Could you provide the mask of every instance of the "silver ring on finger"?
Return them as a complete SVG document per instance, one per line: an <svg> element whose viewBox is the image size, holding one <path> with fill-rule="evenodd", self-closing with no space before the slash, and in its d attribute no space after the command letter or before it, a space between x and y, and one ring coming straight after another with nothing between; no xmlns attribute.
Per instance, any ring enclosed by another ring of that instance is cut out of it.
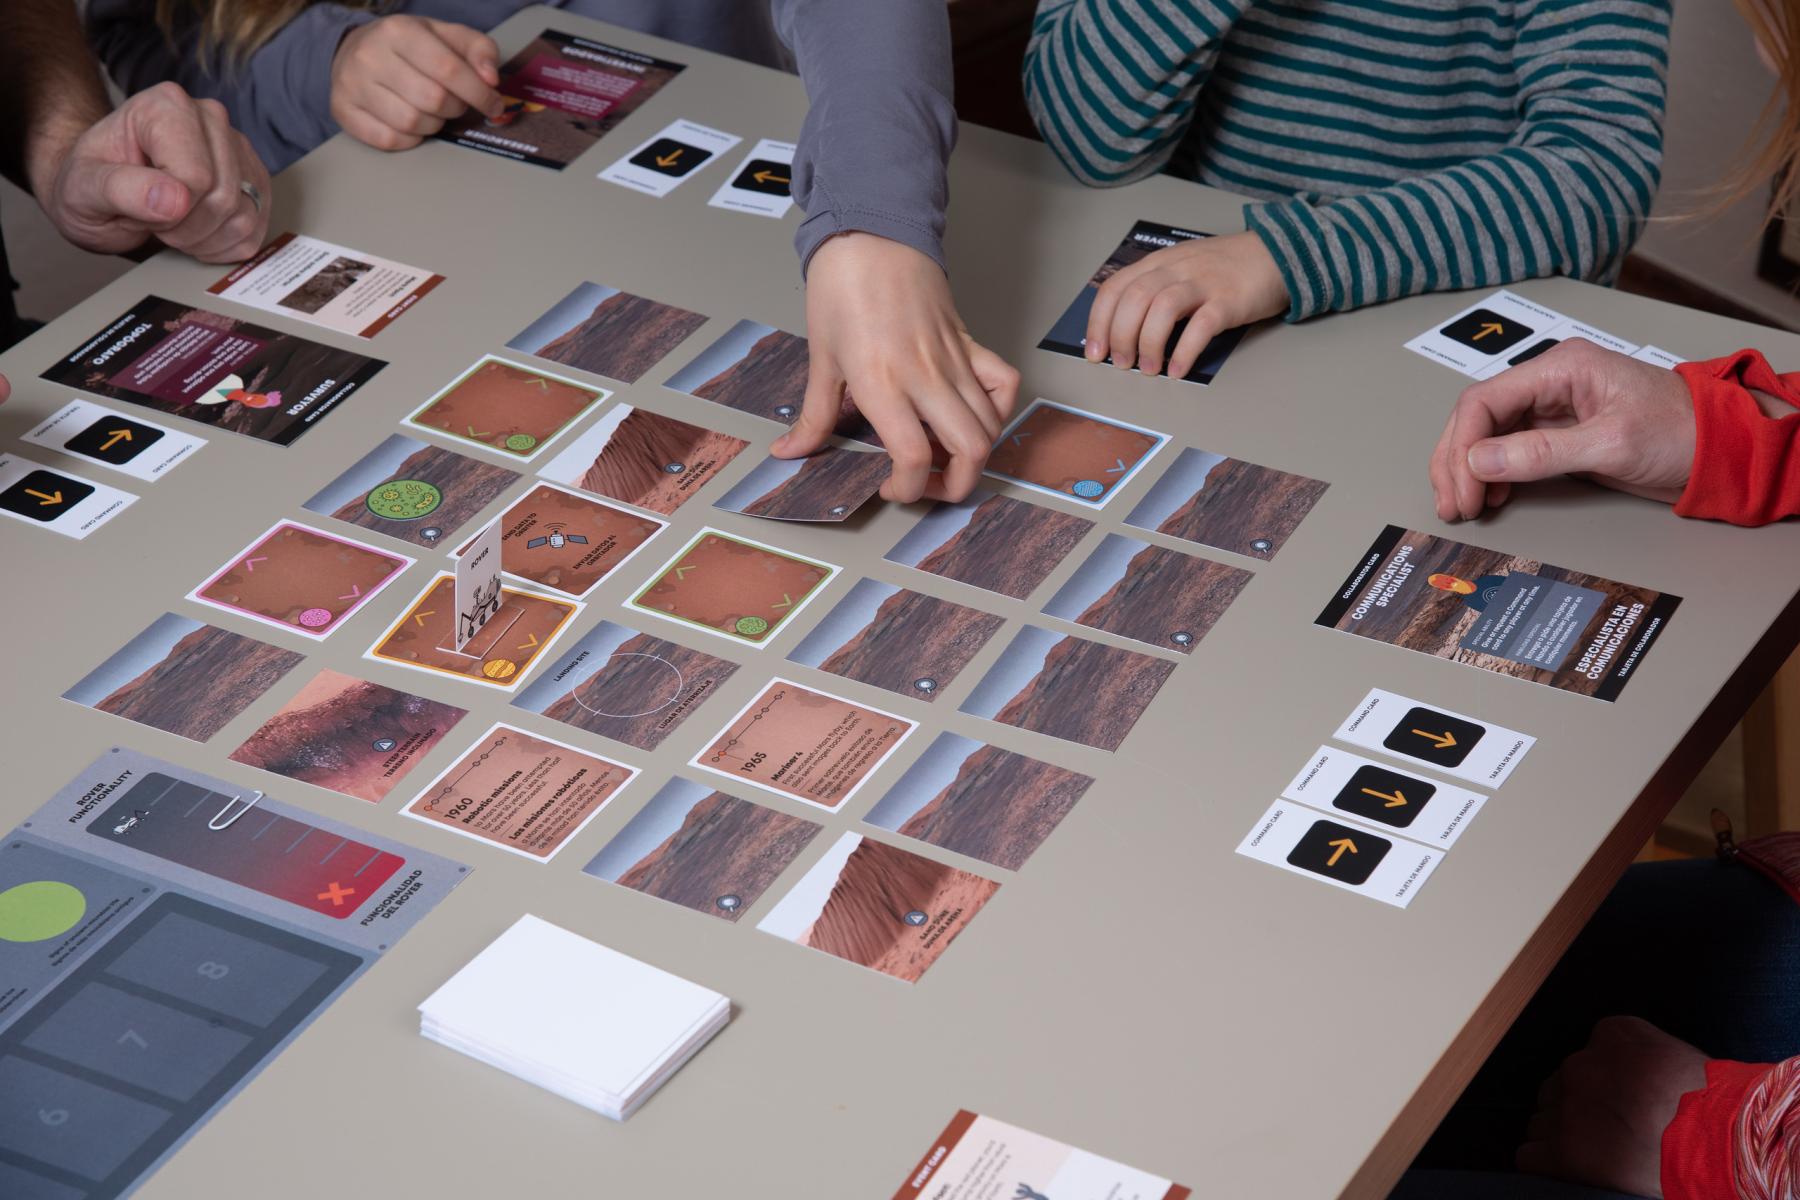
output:
<svg viewBox="0 0 1800 1200"><path fill-rule="evenodd" d="M259 213L263 210L263 196L259 189L250 180L240 181L239 189L251 202L255 210Z"/></svg>

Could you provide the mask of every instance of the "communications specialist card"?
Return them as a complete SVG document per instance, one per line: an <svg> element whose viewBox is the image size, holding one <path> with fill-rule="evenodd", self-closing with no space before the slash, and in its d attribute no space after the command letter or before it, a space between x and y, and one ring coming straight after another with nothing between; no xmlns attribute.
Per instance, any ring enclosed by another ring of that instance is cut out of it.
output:
<svg viewBox="0 0 1800 1200"><path fill-rule="evenodd" d="M98 396L186 418L287 447L385 367L382 361L158 297L147 297L45 371L41 378Z"/></svg>
<svg viewBox="0 0 1800 1200"><path fill-rule="evenodd" d="M1679 597L1388 525L1351 572L1315 624L1603 700L1614 702L1681 602Z"/></svg>

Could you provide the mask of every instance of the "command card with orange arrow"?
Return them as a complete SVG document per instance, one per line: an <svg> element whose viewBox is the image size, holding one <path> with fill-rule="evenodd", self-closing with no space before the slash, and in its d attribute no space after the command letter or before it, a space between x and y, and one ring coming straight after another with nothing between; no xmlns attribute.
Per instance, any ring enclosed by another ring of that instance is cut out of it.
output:
<svg viewBox="0 0 1800 1200"><path fill-rule="evenodd" d="M759 141L725 183L721 185L709 202L710 206L780 219L793 205L790 191L793 159L796 148L794 144L765 138Z"/></svg>
<svg viewBox="0 0 1800 1200"><path fill-rule="evenodd" d="M676 120L615 163L599 172L598 178L656 197L664 197L705 165L736 146L741 140L739 136L684 120Z"/></svg>
<svg viewBox="0 0 1800 1200"><path fill-rule="evenodd" d="M1683 360L1655 347L1640 346L1537 303L1503 288L1405 343L1407 349L1475 379L1485 379L1531 360L1563 341L1574 337L1667 368Z"/></svg>
<svg viewBox="0 0 1800 1200"><path fill-rule="evenodd" d="M21 457L0 454L0 513L81 540L136 501L135 495L59 471L53 471Z"/></svg>
<svg viewBox="0 0 1800 1200"><path fill-rule="evenodd" d="M22 436L24 441L95 461L140 480L155 481L206 444L205 439L139 418L126 418L112 410L83 399L75 399Z"/></svg>
<svg viewBox="0 0 1800 1200"><path fill-rule="evenodd" d="M1380 830L1391 830L1445 850L1450 847L1486 801L1483 794L1409 772L1338 748L1322 746L1283 791L1283 797L1327 812L1334 817L1368 824ZM1434 740L1441 740L1444 731L1435 732Z"/></svg>
<svg viewBox="0 0 1800 1200"><path fill-rule="evenodd" d="M1536 737L1379 689L1371 689L1333 735L1336 741L1426 765L1439 772L1491 789L1500 787L1535 744Z"/></svg>
<svg viewBox="0 0 1800 1200"><path fill-rule="evenodd" d="M1239 854L1364 895L1395 907L1406 907L1443 857L1440 851L1400 838L1376 834L1365 827L1347 825L1292 802L1278 800L1270 807L1236 849Z"/></svg>

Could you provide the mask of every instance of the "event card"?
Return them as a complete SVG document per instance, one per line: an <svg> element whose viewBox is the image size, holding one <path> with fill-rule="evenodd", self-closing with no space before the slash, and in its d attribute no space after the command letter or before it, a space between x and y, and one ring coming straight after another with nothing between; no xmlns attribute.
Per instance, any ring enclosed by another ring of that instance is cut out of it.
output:
<svg viewBox="0 0 1800 1200"><path fill-rule="evenodd" d="M377 595L415 560L334 536L296 522L280 521L206 582L188 594L187 598L313 638L323 638L341 626L343 620Z"/></svg>
<svg viewBox="0 0 1800 1200"><path fill-rule="evenodd" d="M474 443L524 461L533 459L591 408L606 399L611 392L488 355L477 362L406 419L412 425Z"/></svg>
<svg viewBox="0 0 1800 1200"><path fill-rule="evenodd" d="M778 219L786 215L793 203L790 192L793 159L796 149L795 144L764 138L755 145L733 174L715 193L709 202L711 206Z"/></svg>
<svg viewBox="0 0 1800 1200"><path fill-rule="evenodd" d="M496 522L501 530L502 564L506 574L544 589L577 598L585 596L615 569L625 564L664 527L664 522L606 504L573 491L542 482L512 504Z"/></svg>
<svg viewBox="0 0 1800 1200"><path fill-rule="evenodd" d="M515 706L643 750L653 750L737 671L737 664L605 620L580 639L512 702Z"/></svg>
<svg viewBox="0 0 1800 1200"><path fill-rule="evenodd" d="M664 515L672 514L748 446L747 441L623 403L614 406L541 469L540 474L547 479Z"/></svg>
<svg viewBox="0 0 1800 1200"><path fill-rule="evenodd" d="M1278 799L1239 845L1237 853L1404 909L1443 858L1440 851L1400 838L1377 835L1362 825L1350 826L1326 817L1312 809Z"/></svg>
<svg viewBox="0 0 1800 1200"><path fill-rule="evenodd" d="M1147 1200L1188 1200L1193 1194L1189 1188L985 1116L961 1110L929 1149L891 1200Z"/></svg>
<svg viewBox="0 0 1800 1200"><path fill-rule="evenodd" d="M861 579L789 656L791 661L920 700L933 701L961 672L1005 622L1002 617L870 579Z"/></svg>
<svg viewBox="0 0 1800 1200"><path fill-rule="evenodd" d="M1107 504L1169 439L1166 435L1038 399L1004 429L988 460L986 475L1096 508Z"/></svg>
<svg viewBox="0 0 1800 1200"><path fill-rule="evenodd" d="M692 759L689 764L730 778L750 781L777 793L833 812L844 806L917 727L909 720L776 677L726 725L721 733Z"/></svg>
<svg viewBox="0 0 1800 1200"><path fill-rule="evenodd" d="M0 514L38 526L77 540L82 540L137 501L136 495L62 471L48 469L26 458L0 453Z"/></svg>
<svg viewBox="0 0 1800 1200"><path fill-rule="evenodd" d="M887 455L870 450L852 450L827 445L807 457L785 459L768 456L713 506L724 510L768 519L807 522L842 522L876 494L890 473Z"/></svg>
<svg viewBox="0 0 1800 1200"><path fill-rule="evenodd" d="M155 481L207 443L203 438L140 418L127 418L107 408L83 399L74 399L37 426L21 435L24 441L94 461L141 480Z"/></svg>
<svg viewBox="0 0 1800 1200"><path fill-rule="evenodd" d="M664 197L707 163L736 146L742 140L738 136L684 120L676 120L615 163L600 172L598 178L657 197Z"/></svg>
<svg viewBox="0 0 1800 1200"><path fill-rule="evenodd" d="M1094 526L1088 519L989 492L976 491L963 501L941 503L933 507L884 557L890 561L1016 599L1028 597Z"/></svg>
<svg viewBox="0 0 1800 1200"><path fill-rule="evenodd" d="M1207 634L1253 576L1247 571L1115 534L1110 534L1058 591L1042 611L1049 615L1165 649L1188 653Z"/></svg>
<svg viewBox="0 0 1800 1200"><path fill-rule="evenodd" d="M518 481L519 473L402 435L394 433L304 504L305 510L426 547L447 543L466 523Z"/></svg>
<svg viewBox="0 0 1800 1200"><path fill-rule="evenodd" d="M706 316L598 284L584 282L507 344L512 349L627 383L634 383L705 322Z"/></svg>
<svg viewBox="0 0 1800 1200"><path fill-rule="evenodd" d="M1486 797L1471 790L1436 781L1336 748L1322 747L1282 793L1283 797L1326 811L1341 819L1352 819L1397 832L1447 850L1482 805Z"/></svg>
<svg viewBox="0 0 1800 1200"><path fill-rule="evenodd" d="M766 646L784 624L803 609L839 571L837 567L704 527L626 607L677 621L756 647Z"/></svg>
<svg viewBox="0 0 1800 1200"><path fill-rule="evenodd" d="M1027 626L1021 630L960 707L961 712L1111 752L1118 749L1174 669L1175 663L1079 637L1063 636L1043 627Z"/></svg>
<svg viewBox="0 0 1800 1200"><path fill-rule="evenodd" d="M1265 560L1273 558L1327 490L1326 483L1189 447L1185 449L1125 518L1126 524L1191 542Z"/></svg>
<svg viewBox="0 0 1800 1200"><path fill-rule="evenodd" d="M1499 788L1535 743L1535 737L1373 688L1333 735L1336 740L1373 751L1406 757L1443 773L1489 788Z"/></svg>
<svg viewBox="0 0 1800 1200"><path fill-rule="evenodd" d="M567 624L581 611L581 603L502 587L499 612L460 652L453 647L456 614L453 576L447 572L439 575L364 656L371 659L462 678L508 690L518 687L531 665L548 651Z"/></svg>
<svg viewBox="0 0 1800 1200"><path fill-rule="evenodd" d="M372 338L445 280L440 275L302 235L283 233L207 289L222 298L359 337Z"/></svg>

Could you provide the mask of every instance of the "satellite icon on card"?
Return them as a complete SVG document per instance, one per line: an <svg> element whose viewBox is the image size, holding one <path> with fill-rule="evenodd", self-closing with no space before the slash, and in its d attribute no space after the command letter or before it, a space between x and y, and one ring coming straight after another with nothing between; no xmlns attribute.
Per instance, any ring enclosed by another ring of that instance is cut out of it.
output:
<svg viewBox="0 0 1800 1200"><path fill-rule="evenodd" d="M547 535L531 539L526 544L526 549L534 549L545 546L555 550L563 549L568 544L588 545L588 539L582 535L564 532L564 526L558 522L547 525L549 531Z"/></svg>

